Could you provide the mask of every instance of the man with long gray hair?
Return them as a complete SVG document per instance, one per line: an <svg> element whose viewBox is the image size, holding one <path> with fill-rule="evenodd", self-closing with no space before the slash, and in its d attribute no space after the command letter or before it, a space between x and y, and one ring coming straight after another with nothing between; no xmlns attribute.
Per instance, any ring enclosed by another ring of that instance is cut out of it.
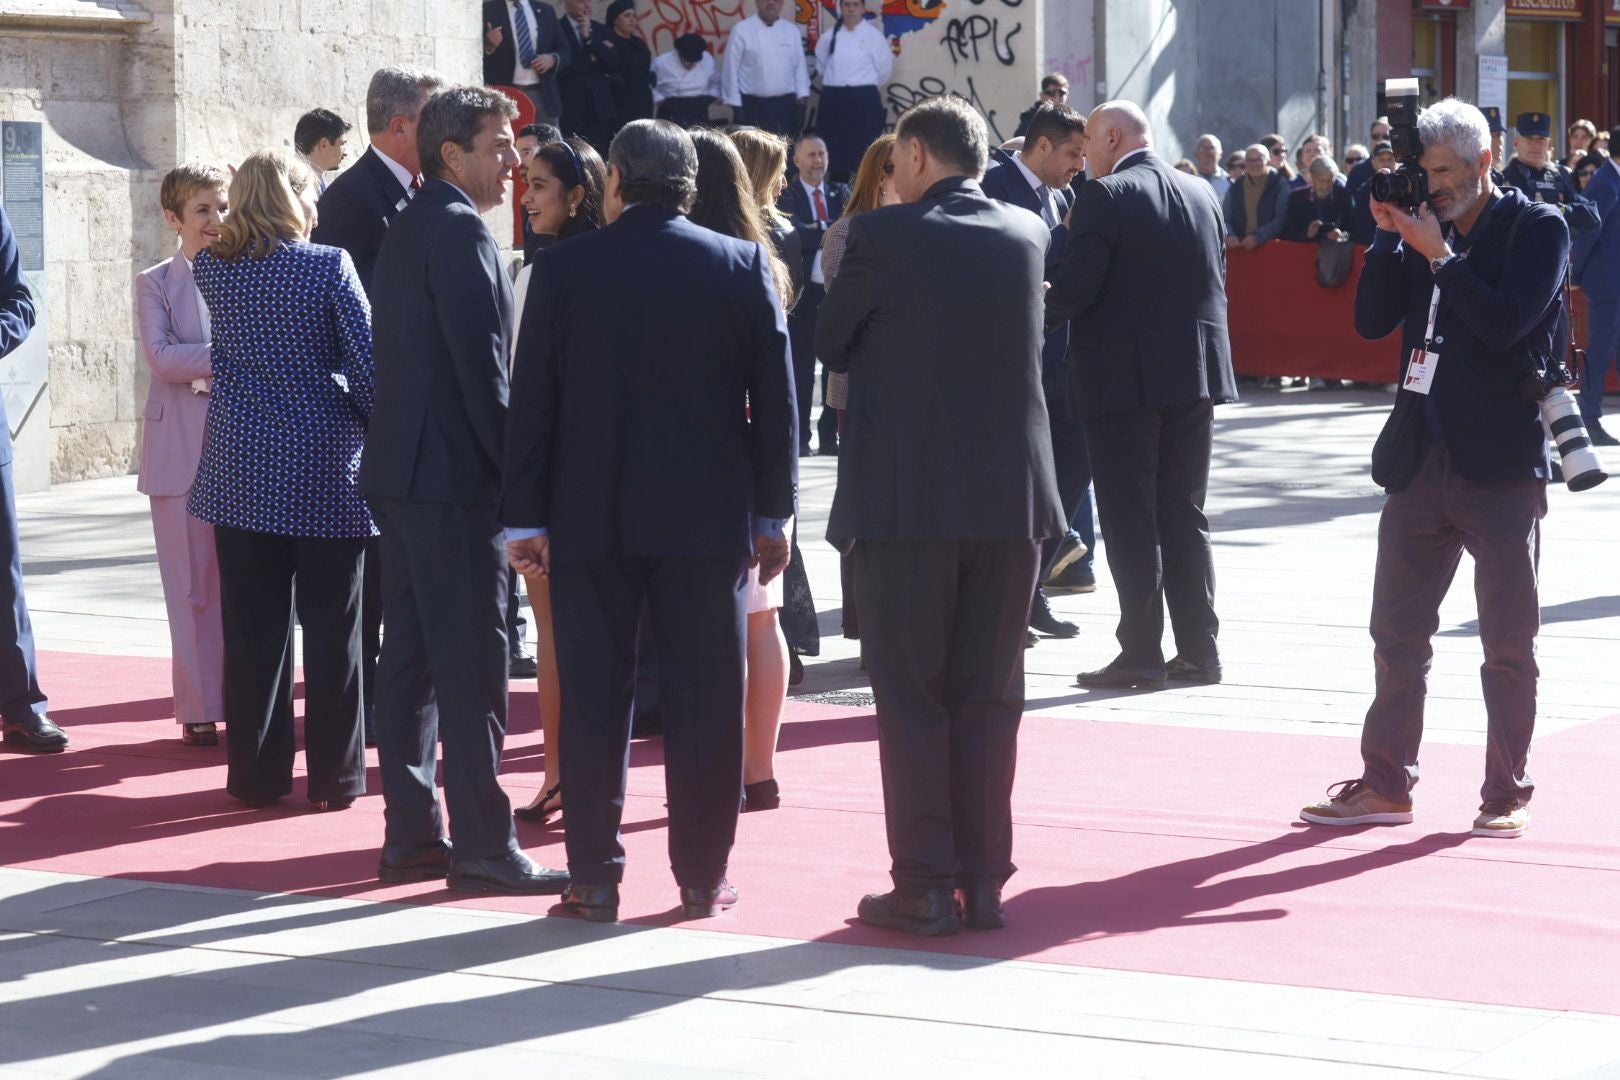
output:
<svg viewBox="0 0 1620 1080"><path fill-rule="evenodd" d="M714 916L738 900L726 877L741 799L746 585L753 562L765 584L786 569L797 482L797 423L785 317L765 248L696 226L685 219L696 193L697 151L686 131L668 121L639 120L624 126L611 143L604 206L608 227L575 237L535 257L515 361L501 514L511 563L521 574L548 574L563 700L561 744L568 860L573 882L557 912L604 923L616 920L625 859L620 829L625 797L638 620L645 604L659 657L671 863L687 918ZM623 297L637 297L635 318L625 318Z"/></svg>
<svg viewBox="0 0 1620 1080"><path fill-rule="evenodd" d="M1370 629L1375 645L1376 692L1361 735L1362 775L1331 786L1327 799L1302 809L1303 820L1327 826L1410 823L1428 675L1440 607L1466 549L1474 559L1480 635L1485 657L1481 675L1487 727L1483 802L1472 828L1474 836L1515 837L1526 831L1533 786L1526 767L1536 715L1539 534L1550 468L1538 401L1563 314L1562 285L1568 265L1570 234L1559 208L1492 183L1491 131L1480 109L1448 98L1421 112L1417 122L1430 198L1415 210L1371 199L1377 232L1357 285L1356 330L1369 341L1402 330L1399 397L1374 451L1373 478L1390 492L1381 512Z"/></svg>

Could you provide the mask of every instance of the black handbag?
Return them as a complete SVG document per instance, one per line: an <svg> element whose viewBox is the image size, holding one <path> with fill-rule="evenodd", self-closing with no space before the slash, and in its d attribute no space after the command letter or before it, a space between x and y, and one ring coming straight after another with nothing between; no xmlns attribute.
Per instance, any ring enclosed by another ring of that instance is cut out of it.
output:
<svg viewBox="0 0 1620 1080"><path fill-rule="evenodd" d="M1349 239L1319 241L1316 256L1316 277L1318 285L1325 289L1338 288L1348 279L1353 261L1354 245Z"/></svg>
<svg viewBox="0 0 1620 1080"><path fill-rule="evenodd" d="M1427 437L1423 412L1425 396L1410 392L1399 392L1390 414L1375 443L1372 453L1372 479L1391 493L1411 485L1421 467L1427 448Z"/></svg>

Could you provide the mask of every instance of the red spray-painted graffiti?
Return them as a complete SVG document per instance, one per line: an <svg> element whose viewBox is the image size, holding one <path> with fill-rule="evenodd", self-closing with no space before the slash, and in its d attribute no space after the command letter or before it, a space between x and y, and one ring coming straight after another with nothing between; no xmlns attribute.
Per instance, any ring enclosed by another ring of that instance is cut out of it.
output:
<svg viewBox="0 0 1620 1080"><path fill-rule="evenodd" d="M697 33L706 39L717 58L723 53L731 26L745 16L745 0L651 0L651 10L641 17L641 25L654 55L673 49L675 38L688 33Z"/></svg>

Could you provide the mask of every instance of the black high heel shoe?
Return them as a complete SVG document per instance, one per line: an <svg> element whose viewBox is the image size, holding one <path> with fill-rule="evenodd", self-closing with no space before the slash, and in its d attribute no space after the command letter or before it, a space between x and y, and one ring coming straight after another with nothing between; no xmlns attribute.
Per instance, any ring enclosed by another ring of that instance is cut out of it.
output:
<svg viewBox="0 0 1620 1080"><path fill-rule="evenodd" d="M513 813L514 817L527 822L546 823L552 815L560 812L560 789L561 785L560 781L545 792L539 803L529 806L514 808Z"/></svg>

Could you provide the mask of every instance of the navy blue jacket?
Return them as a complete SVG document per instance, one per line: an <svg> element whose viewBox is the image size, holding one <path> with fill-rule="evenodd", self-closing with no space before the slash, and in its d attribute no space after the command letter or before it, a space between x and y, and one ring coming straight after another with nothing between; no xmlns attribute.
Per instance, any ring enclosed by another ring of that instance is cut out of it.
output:
<svg viewBox="0 0 1620 1080"><path fill-rule="evenodd" d="M1601 218L1601 227L1577 235L1574 239L1573 280L1593 300L1604 303L1620 302L1620 170L1609 160L1594 173L1584 192L1594 203Z"/></svg>
<svg viewBox="0 0 1620 1080"><path fill-rule="evenodd" d="M753 515L785 519L796 512L798 428L786 323L764 247L721 235L654 205L628 208L613 225L557 243L538 254L532 265L513 371L501 514L503 526L548 528L554 564L632 557L746 558L752 551ZM624 297L637 297L634 317L626 317Z"/></svg>
<svg viewBox="0 0 1620 1080"><path fill-rule="evenodd" d="M358 477L363 495L437 503L495 505L499 499L508 391L508 370L513 301L498 245L474 207L449 182L430 180L390 227L375 267L374 338L377 358L376 399Z"/></svg>
<svg viewBox="0 0 1620 1080"><path fill-rule="evenodd" d="M1019 206L1040 217L1041 211L1039 198L1019 167L1010 156L991 165L980 182L984 194L999 201ZM1043 387L1046 391L1049 411L1067 412L1067 389L1066 356L1069 338L1068 323L1064 322L1046 334L1042 352ZM1061 222L1073 201L1070 189L1066 187L1055 193L1060 224L1051 229L1051 245L1047 252L1045 278L1047 282L1055 281L1068 245L1069 228Z"/></svg>
<svg viewBox="0 0 1620 1080"><path fill-rule="evenodd" d="M35 309L30 291L23 281L18 247L4 210L0 207L0 359L18 347L28 335L35 321ZM0 466L13 460L8 421L4 414L4 403L0 400Z"/></svg>
<svg viewBox="0 0 1620 1080"><path fill-rule="evenodd" d="M1442 295L1435 329L1439 358L1431 391L1433 415L1457 472L1474 483L1489 484L1549 475L1539 406L1524 395L1520 387L1534 356L1544 365L1562 309L1561 287L1569 254L1569 231L1556 207L1532 202L1510 186L1476 224L1464 258L1452 260L1434 276L1425 257L1401 245L1397 234L1380 231L1365 258L1355 301L1356 330L1364 339L1378 340L1401 327L1400 359L1391 372L1403 381L1411 350L1423 345L1433 285L1439 283ZM1508 257L1508 237L1518 217L1523 217Z"/></svg>
<svg viewBox="0 0 1620 1080"><path fill-rule="evenodd" d="M847 185L823 179L823 187L827 204L827 216L825 222L817 223L810 195L805 192L803 184L796 178L789 181L786 188L778 198L777 207L793 221L794 229L799 235L803 265L804 279L808 284L815 260L827 227L840 218L851 193Z"/></svg>
<svg viewBox="0 0 1620 1080"><path fill-rule="evenodd" d="M1308 187L1294 191L1289 198L1281 238L1285 240L1315 242L1316 238L1307 235L1311 221L1321 221L1324 229L1336 228L1346 233L1351 232L1351 198L1342 179L1336 179L1327 201L1316 200L1312 189Z"/></svg>
<svg viewBox="0 0 1620 1080"><path fill-rule="evenodd" d="M334 180L320 197L318 223L310 238L311 243L343 248L349 253L362 285L369 296L373 269L390 221L410 202L410 194L373 148L368 148L353 165Z"/></svg>

